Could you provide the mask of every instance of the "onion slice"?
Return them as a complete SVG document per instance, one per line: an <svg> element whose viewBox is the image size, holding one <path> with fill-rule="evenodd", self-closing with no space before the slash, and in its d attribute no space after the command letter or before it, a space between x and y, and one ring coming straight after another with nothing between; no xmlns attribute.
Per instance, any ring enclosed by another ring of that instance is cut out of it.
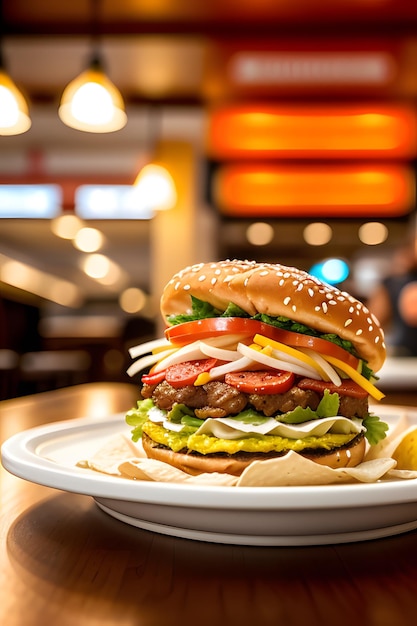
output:
<svg viewBox="0 0 417 626"><path fill-rule="evenodd" d="M287 371L314 379L322 380L317 371L311 370L300 363L300 365L279 359L268 355L261 351L256 350L244 344L238 344L238 350L242 355L247 357L266 366L279 370Z"/></svg>
<svg viewBox="0 0 417 626"><path fill-rule="evenodd" d="M158 354L158 362L153 371L156 373L161 371L172 365L186 361L194 360L204 358L206 357L200 348L200 342L198 341L187 345L179 349L175 349L175 351L164 358L161 359L161 354Z"/></svg>
<svg viewBox="0 0 417 626"><path fill-rule="evenodd" d="M136 358L154 350L157 349L166 347L168 349L173 348L172 344L164 338L161 338L153 340L129 348L129 354L131 358Z"/></svg>
<svg viewBox="0 0 417 626"><path fill-rule="evenodd" d="M238 351L219 348L213 345L210 345L204 342L200 342L200 349L206 356L218 359L224 361L235 361L241 358L241 355Z"/></svg>
<svg viewBox="0 0 417 626"><path fill-rule="evenodd" d="M153 365L158 362L161 358L159 354L149 354L145 356L131 364L127 370L127 374L131 377L135 376L137 374L144 369Z"/></svg>
<svg viewBox="0 0 417 626"><path fill-rule="evenodd" d="M209 372L210 379L215 379L223 376L228 373L245 370L245 369L254 364L254 360L250 358L240 356L239 360L232 361L212 368Z"/></svg>
<svg viewBox="0 0 417 626"><path fill-rule="evenodd" d="M329 378L331 382L337 386L341 386L341 379L339 375L333 367L319 354L315 351L308 348L299 348L299 350L304 352L317 362L320 366L325 372Z"/></svg>

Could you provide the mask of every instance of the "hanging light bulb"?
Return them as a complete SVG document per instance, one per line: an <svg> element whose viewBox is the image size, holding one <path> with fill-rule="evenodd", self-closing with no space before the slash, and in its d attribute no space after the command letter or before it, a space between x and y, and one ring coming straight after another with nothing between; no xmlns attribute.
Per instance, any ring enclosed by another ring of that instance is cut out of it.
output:
<svg viewBox="0 0 417 626"><path fill-rule="evenodd" d="M142 168L137 177L134 184L141 201L145 206L155 210L168 210L174 207L177 200L177 194L175 184L171 175L164 166L153 163L149 163Z"/></svg>
<svg viewBox="0 0 417 626"><path fill-rule="evenodd" d="M145 151L149 157L149 162L140 169L133 184L140 206L144 209L155 211L172 209L175 205L177 201L177 193L175 183L169 171L163 165L151 160L151 155L155 155L156 146L161 133L161 117L160 110L151 105L148 112L148 118L146 127L148 134L145 143Z"/></svg>
<svg viewBox="0 0 417 626"><path fill-rule="evenodd" d="M0 135L15 135L25 133L31 126L31 120L29 116L29 112L27 103L24 97L15 84L4 69L0 46Z"/></svg>
<svg viewBox="0 0 417 626"><path fill-rule="evenodd" d="M118 131L126 125L127 119L123 99L118 89L107 76L104 69L101 55L99 54L100 40L99 16L101 4L101 0L90 0L91 6L91 21L92 57L87 69L67 85L62 95L58 113L61 120L68 126L85 132L104 133Z"/></svg>
<svg viewBox="0 0 417 626"><path fill-rule="evenodd" d="M118 89L109 79L104 72L100 58L96 53L89 68L68 84L63 93L58 113L63 123L72 128L87 132L104 133L117 131L124 127L127 121L123 99Z"/></svg>

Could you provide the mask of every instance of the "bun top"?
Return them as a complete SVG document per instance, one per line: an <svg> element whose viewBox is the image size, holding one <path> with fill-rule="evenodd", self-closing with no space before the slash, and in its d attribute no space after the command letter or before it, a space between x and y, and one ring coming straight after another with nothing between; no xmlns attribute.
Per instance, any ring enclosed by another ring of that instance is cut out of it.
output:
<svg viewBox="0 0 417 626"><path fill-rule="evenodd" d="M175 274L166 286L162 294L160 306L162 315L169 326L169 317L192 312L191 296L207 302L223 313L230 302L240 307L251 316L260 313L275 317L283 316L308 326L322 333L333 333L344 339L351 341L360 357L368 362L370 368L376 373L385 362L386 350L383 332L377 319L364 304L349 294L321 281L302 270L278 264L260 263L253 261L226 260L217 262L196 264L188 267Z"/></svg>

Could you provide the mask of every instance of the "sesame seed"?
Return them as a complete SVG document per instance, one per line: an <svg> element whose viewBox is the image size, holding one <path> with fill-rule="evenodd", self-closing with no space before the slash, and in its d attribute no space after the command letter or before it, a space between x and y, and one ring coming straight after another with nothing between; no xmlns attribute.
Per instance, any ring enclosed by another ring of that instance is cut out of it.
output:
<svg viewBox="0 0 417 626"><path fill-rule="evenodd" d="M288 305L291 300L291 297L287 296L284 300L284 302L283 300L284 305Z"/></svg>
<svg viewBox="0 0 417 626"><path fill-rule="evenodd" d="M314 297L314 290L312 288L308 288L308 294L311 296L309 297Z"/></svg>
<svg viewBox="0 0 417 626"><path fill-rule="evenodd" d="M185 284L187 285L184 285L183 289L185 290L183 291L187 291L191 289L191 286L189 284Z"/></svg>
<svg viewBox="0 0 417 626"><path fill-rule="evenodd" d="M345 327L347 327L351 324L353 320L350 318L346 320L344 324Z"/></svg>
<svg viewBox="0 0 417 626"><path fill-rule="evenodd" d="M328 310L327 303L323 301L322 304L322 309L324 313L327 313Z"/></svg>
<svg viewBox="0 0 417 626"><path fill-rule="evenodd" d="M206 275L202 274L204 275L200 275L198 279L199 282L203 282L206 278Z"/></svg>
<svg viewBox="0 0 417 626"><path fill-rule="evenodd" d="M358 329L356 332L357 337L358 336L362 334L363 332L363 330L362 329Z"/></svg>

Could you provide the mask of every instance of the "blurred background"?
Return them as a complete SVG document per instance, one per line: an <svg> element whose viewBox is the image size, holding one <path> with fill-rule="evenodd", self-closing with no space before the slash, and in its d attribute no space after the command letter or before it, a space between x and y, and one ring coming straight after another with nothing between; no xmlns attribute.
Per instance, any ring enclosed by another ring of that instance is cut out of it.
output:
<svg viewBox="0 0 417 626"><path fill-rule="evenodd" d="M389 302L372 304L374 295L388 275L404 272L396 253L404 246L415 252L416 231L417 79L417 3L413 0L214 0L194 3L184 0L73 0L67 3L50 0L3 0L1 7L0 117L7 107L11 80L18 92L22 110L15 121L0 119L0 392L2 399L88 381L126 381L127 348L163 332L157 304L161 291L174 272L191 263L224 258L242 258L296 265L364 300L384 317ZM109 80L116 88L114 118L105 120L105 105L93 105L93 92L85 104L75 100L73 80L93 72L103 91ZM392 355L417 356L413 348L396 345L391 319L387 317L388 345ZM407 292L408 327L417 331L416 290ZM416 280L412 262L406 270Z"/></svg>

